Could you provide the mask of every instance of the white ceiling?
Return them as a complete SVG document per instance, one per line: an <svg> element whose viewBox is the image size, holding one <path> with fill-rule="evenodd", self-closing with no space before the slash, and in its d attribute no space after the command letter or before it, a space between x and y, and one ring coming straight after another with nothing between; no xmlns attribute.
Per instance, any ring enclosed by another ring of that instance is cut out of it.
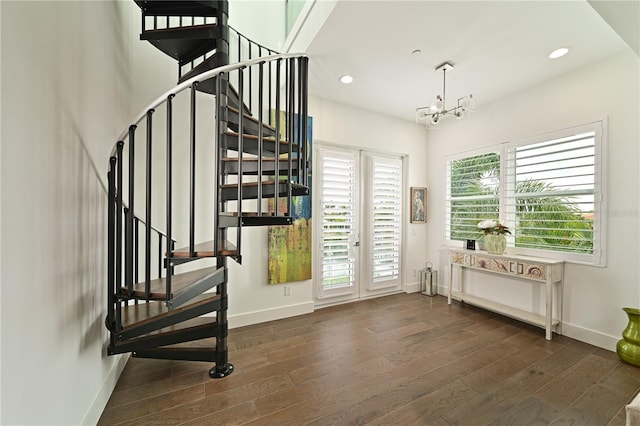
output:
<svg viewBox="0 0 640 426"><path fill-rule="evenodd" d="M445 61L453 63L455 68L447 73L447 106L452 106L456 98L473 93L476 109L546 80L630 48L587 1L404 1L340 0L307 49L310 59L309 91L312 95L414 122L416 107L430 105L435 96L442 93L442 72L435 72L435 67ZM640 17L627 14L617 31L625 37L624 31L637 38ZM548 53L561 46L571 46L570 54L558 60L548 60ZM603 7L609 10L627 2L632 12L640 11L638 0L620 2L608 1ZM338 80L342 74L352 74L356 80L350 85L342 85ZM421 55L411 55L415 49L421 49Z"/></svg>

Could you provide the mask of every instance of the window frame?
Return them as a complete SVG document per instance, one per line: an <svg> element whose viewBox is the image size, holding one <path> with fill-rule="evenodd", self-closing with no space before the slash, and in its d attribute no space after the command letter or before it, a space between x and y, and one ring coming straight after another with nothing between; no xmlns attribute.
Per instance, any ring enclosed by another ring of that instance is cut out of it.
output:
<svg viewBox="0 0 640 426"><path fill-rule="evenodd" d="M451 161L467 158L493 152L499 152L500 156L499 217L500 222L508 226L513 226L515 222L515 211L508 209L509 192L507 174L510 159L509 150L590 132L594 132L594 207L593 230L593 253L588 254L520 247L515 247L515 236L507 234L507 250L509 254L524 255L542 257L551 257L573 263L604 267L607 263L606 248L607 236L606 228L607 194L606 188L607 164L608 125L606 117L599 120L587 123L512 141L508 141L479 149L450 155L445 158L445 178L444 182L446 198L443 208L443 237L445 246L456 247L464 246L464 242L450 239L450 205L451 193L450 182L448 178Z"/></svg>

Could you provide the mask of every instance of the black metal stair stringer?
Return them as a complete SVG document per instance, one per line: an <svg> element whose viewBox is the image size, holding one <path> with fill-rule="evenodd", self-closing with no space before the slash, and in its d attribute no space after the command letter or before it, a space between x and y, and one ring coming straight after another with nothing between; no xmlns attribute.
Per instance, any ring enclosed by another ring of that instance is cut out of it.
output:
<svg viewBox="0 0 640 426"><path fill-rule="evenodd" d="M171 345L214 337L219 338L223 333L225 328L220 326L214 319L206 318L202 318L206 323L184 328L179 328L169 331L156 333L122 341L117 342L111 349L113 354L119 353L134 352L138 350L145 349L154 348ZM189 322L184 322L183 326ZM189 321L195 322L193 319Z"/></svg>
<svg viewBox="0 0 640 426"><path fill-rule="evenodd" d="M118 341L126 340L146 334L164 328L219 310L221 306L221 297L215 294L203 294L192 303L192 304L175 309L166 308L165 312L159 314L130 325L125 325L122 331L117 334ZM138 305L124 307L125 313L127 309L136 310L143 309Z"/></svg>

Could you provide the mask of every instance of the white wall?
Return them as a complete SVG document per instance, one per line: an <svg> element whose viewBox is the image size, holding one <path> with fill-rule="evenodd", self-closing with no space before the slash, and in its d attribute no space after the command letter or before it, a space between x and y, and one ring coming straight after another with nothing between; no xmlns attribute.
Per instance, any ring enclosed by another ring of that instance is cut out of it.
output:
<svg viewBox="0 0 640 426"><path fill-rule="evenodd" d="M310 98L309 113L313 118L313 143L328 143L408 156L408 174L407 191L410 186L426 186L427 176L424 160L427 148L424 139L424 128L411 123L342 105L318 98ZM233 327L305 313L313 312L313 280L287 284L291 289L291 296L284 296L283 285L267 285L267 228L243 228L243 266L230 261L229 280L229 324ZM405 261L403 265L404 288L409 291L417 290L417 278L412 275L413 268L420 268L424 265L427 237L425 225L409 224L407 213L404 246Z"/></svg>
<svg viewBox="0 0 640 426"><path fill-rule="evenodd" d="M480 106L470 121L460 124L454 120L445 122L439 130L428 132L428 180L431 188L429 213L433 219L428 225L428 246L427 257L436 257L443 244L444 156L510 140L515 140L608 117L608 210L606 214L608 264L605 268L571 264L567 264L565 270L564 310L564 334L613 350L626 324L626 316L621 308L627 306L640 306L640 211L639 207L640 177L638 170L640 130L639 117L640 72L638 56L629 51L536 86L490 105ZM485 291L485 295L499 299L509 284L497 285ZM527 303L520 300L511 300L515 303ZM481 279L481 274L472 279ZM494 284L486 282L488 288Z"/></svg>
<svg viewBox="0 0 640 426"><path fill-rule="evenodd" d="M229 3L229 25L250 39L266 47L279 51L284 41L285 33L285 0L247 0L237 1L231 0ZM231 52L230 57L235 58L236 52ZM252 54L257 55L257 51L255 49ZM265 22L269 23L267 26Z"/></svg>
<svg viewBox="0 0 640 426"><path fill-rule="evenodd" d="M89 424L97 422L126 357L106 357L107 332L104 327L106 283L106 195L100 180L105 180L109 152L133 113L162 91L151 85L166 88L176 79L176 67L166 68L158 65L159 58L148 53L155 51L139 40L140 12L134 2L97 1L19 2L2 1L1 6L2 66L2 146L1 159L2 307L1 311L2 365L2 424ZM135 79L144 81L152 95L144 88L133 87ZM161 79L170 75L170 82Z"/></svg>
<svg viewBox="0 0 640 426"><path fill-rule="evenodd" d="M340 104L317 98L311 98L309 106L310 115L314 116L314 140L318 143L336 144L354 148L401 155L406 155L407 180L405 188L407 195L411 186L427 187L427 170L426 166L427 146L424 140L425 130L423 126ZM413 270L422 268L427 260L435 261L426 255L427 227L423 224L410 224L408 211L403 219L405 227L404 238L403 287L409 291L418 289L409 285L418 283L418 278L413 276ZM428 205L431 201L430 187L428 188Z"/></svg>

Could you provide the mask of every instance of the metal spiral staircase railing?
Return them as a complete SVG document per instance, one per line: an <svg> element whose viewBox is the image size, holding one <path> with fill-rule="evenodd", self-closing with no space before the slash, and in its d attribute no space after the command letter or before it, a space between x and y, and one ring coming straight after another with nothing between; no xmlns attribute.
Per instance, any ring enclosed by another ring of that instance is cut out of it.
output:
<svg viewBox="0 0 640 426"><path fill-rule="evenodd" d="M244 226L291 225L291 196L308 195L306 138L308 57L301 55L278 54L234 32L238 63L229 64L229 28L227 24L227 1L185 1L136 1L143 11L143 32L140 36L177 60L179 67L179 84L159 97L140 113L117 141L109 161L108 184L108 305L105 323L110 333L109 355L131 352L136 357L189 360L215 362L209 376L216 378L225 377L234 370L228 361L227 338L228 279L227 258L242 262L242 230ZM175 248L179 239L185 240L185 248ZM138 214L138 205L143 205L144 214ZM252 58L252 49L257 49L258 57Z"/></svg>

